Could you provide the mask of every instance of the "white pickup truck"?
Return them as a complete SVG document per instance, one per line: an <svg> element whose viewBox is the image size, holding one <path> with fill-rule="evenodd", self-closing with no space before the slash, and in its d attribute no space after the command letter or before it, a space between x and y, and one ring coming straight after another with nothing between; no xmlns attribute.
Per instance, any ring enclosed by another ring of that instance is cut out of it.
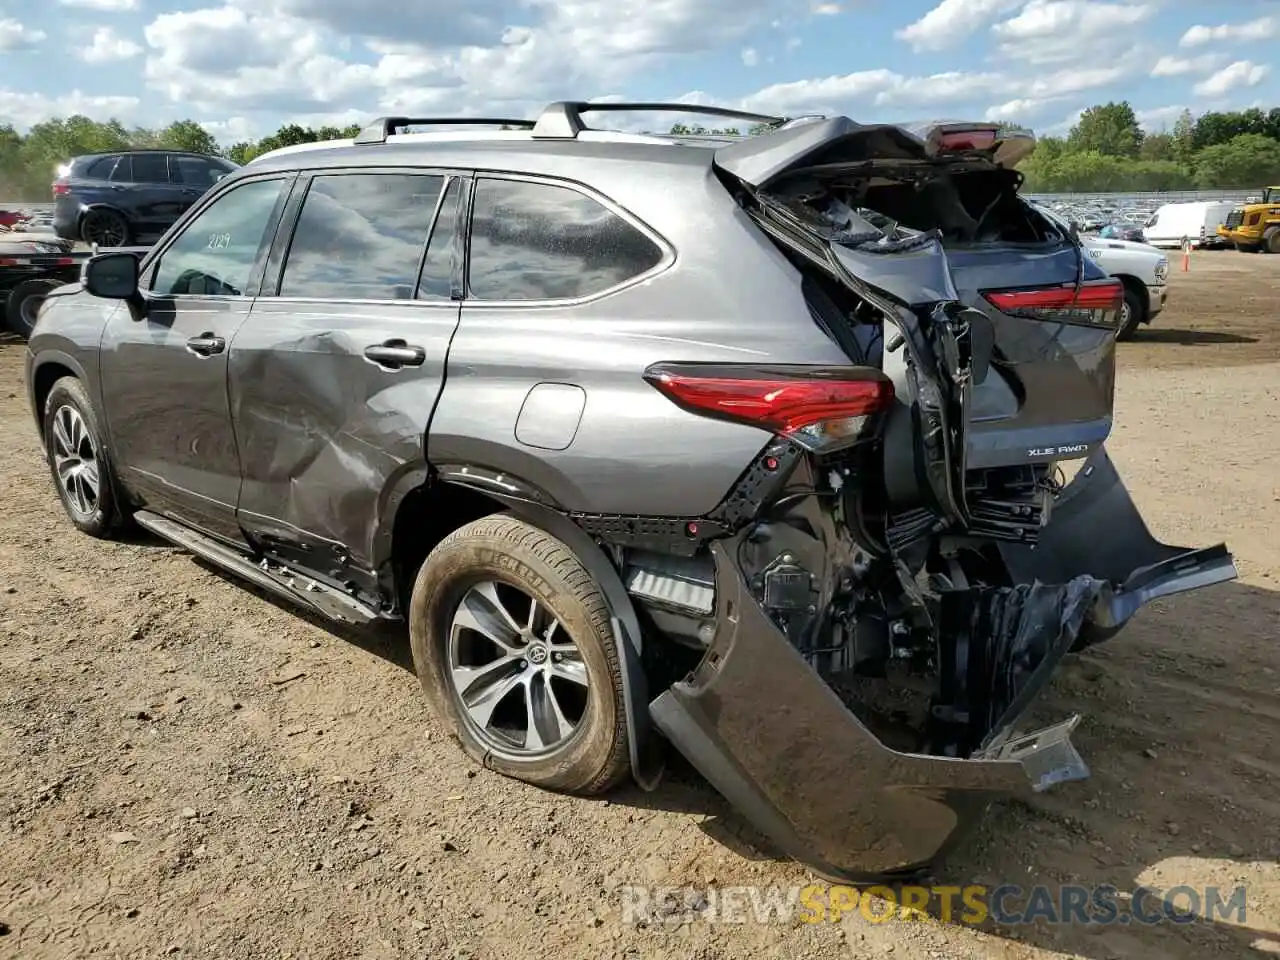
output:
<svg viewBox="0 0 1280 960"><path fill-rule="evenodd" d="M1117 340L1128 340L1140 325L1149 323L1165 306L1168 296L1168 258L1159 250L1146 244L1129 241L1083 236L1079 238L1084 249L1104 271L1124 284L1125 298Z"/></svg>
<svg viewBox="0 0 1280 960"><path fill-rule="evenodd" d="M1141 324L1148 324L1164 308L1168 297L1167 286L1169 263L1167 256L1158 249L1145 243L1080 235L1079 240L1084 250L1106 273L1122 282L1126 291L1117 340L1129 340ZM1033 205L1065 230L1074 232L1074 225L1067 222L1057 213L1033 201Z"/></svg>

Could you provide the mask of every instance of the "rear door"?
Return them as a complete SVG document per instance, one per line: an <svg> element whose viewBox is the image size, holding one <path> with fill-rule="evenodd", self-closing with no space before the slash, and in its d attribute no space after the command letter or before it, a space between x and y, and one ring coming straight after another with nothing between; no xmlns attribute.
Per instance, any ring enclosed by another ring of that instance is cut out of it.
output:
<svg viewBox="0 0 1280 960"><path fill-rule="evenodd" d="M447 171L363 168L317 172L301 181L292 202L295 229L283 230L272 253L269 281L231 345L229 370L232 420L244 470L238 502L238 520L249 538L268 556L337 584L353 583L371 600L377 597L374 544L388 491L402 478L425 467L424 437L443 382L447 352L459 318L461 251L457 217L470 180Z"/></svg>
<svg viewBox="0 0 1280 960"><path fill-rule="evenodd" d="M112 183L122 188L116 191L120 206L126 209L134 223L146 234L158 234L167 229L190 204L182 206L182 188L171 182L168 165L168 153L148 151L122 155L112 174Z"/></svg>

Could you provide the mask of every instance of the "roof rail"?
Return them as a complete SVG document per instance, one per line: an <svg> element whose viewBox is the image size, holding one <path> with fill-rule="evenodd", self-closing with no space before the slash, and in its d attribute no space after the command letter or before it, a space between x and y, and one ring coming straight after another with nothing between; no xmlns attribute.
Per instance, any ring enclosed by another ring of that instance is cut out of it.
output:
<svg viewBox="0 0 1280 960"><path fill-rule="evenodd" d="M417 118L413 117L390 116L378 118L362 128L354 139L356 145L383 143L399 129L411 126L426 126L430 125L451 126L473 125L478 126L507 126L527 130L533 129L535 122L525 119L452 117Z"/></svg>
<svg viewBox="0 0 1280 960"><path fill-rule="evenodd" d="M785 122L785 118L720 107L670 102L605 102L557 101L546 107L532 128L533 138L574 138L586 128L581 115L587 112L660 112L683 113L716 116L762 123L779 124Z"/></svg>

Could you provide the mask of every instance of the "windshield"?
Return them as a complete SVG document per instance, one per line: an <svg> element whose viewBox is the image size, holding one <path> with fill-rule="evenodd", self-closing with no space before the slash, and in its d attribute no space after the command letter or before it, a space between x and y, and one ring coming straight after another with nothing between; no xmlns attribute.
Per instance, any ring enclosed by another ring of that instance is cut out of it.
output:
<svg viewBox="0 0 1280 960"><path fill-rule="evenodd" d="M1262 197L1262 203L1271 203L1280 200L1280 187L1269 187L1264 189Z"/></svg>

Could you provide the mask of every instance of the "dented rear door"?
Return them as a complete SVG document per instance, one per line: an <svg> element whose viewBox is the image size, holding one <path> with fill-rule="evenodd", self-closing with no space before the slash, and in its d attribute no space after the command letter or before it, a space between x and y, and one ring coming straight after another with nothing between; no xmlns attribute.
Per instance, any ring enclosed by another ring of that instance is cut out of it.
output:
<svg viewBox="0 0 1280 960"><path fill-rule="evenodd" d="M386 496L400 478L425 466L424 436L443 384L448 348L460 316L458 211L470 180L449 173L415 170L327 171L313 176L291 201L295 230L282 230L261 296L230 346L230 408L243 468L237 515L244 532L268 557L376 595L377 536Z"/></svg>

